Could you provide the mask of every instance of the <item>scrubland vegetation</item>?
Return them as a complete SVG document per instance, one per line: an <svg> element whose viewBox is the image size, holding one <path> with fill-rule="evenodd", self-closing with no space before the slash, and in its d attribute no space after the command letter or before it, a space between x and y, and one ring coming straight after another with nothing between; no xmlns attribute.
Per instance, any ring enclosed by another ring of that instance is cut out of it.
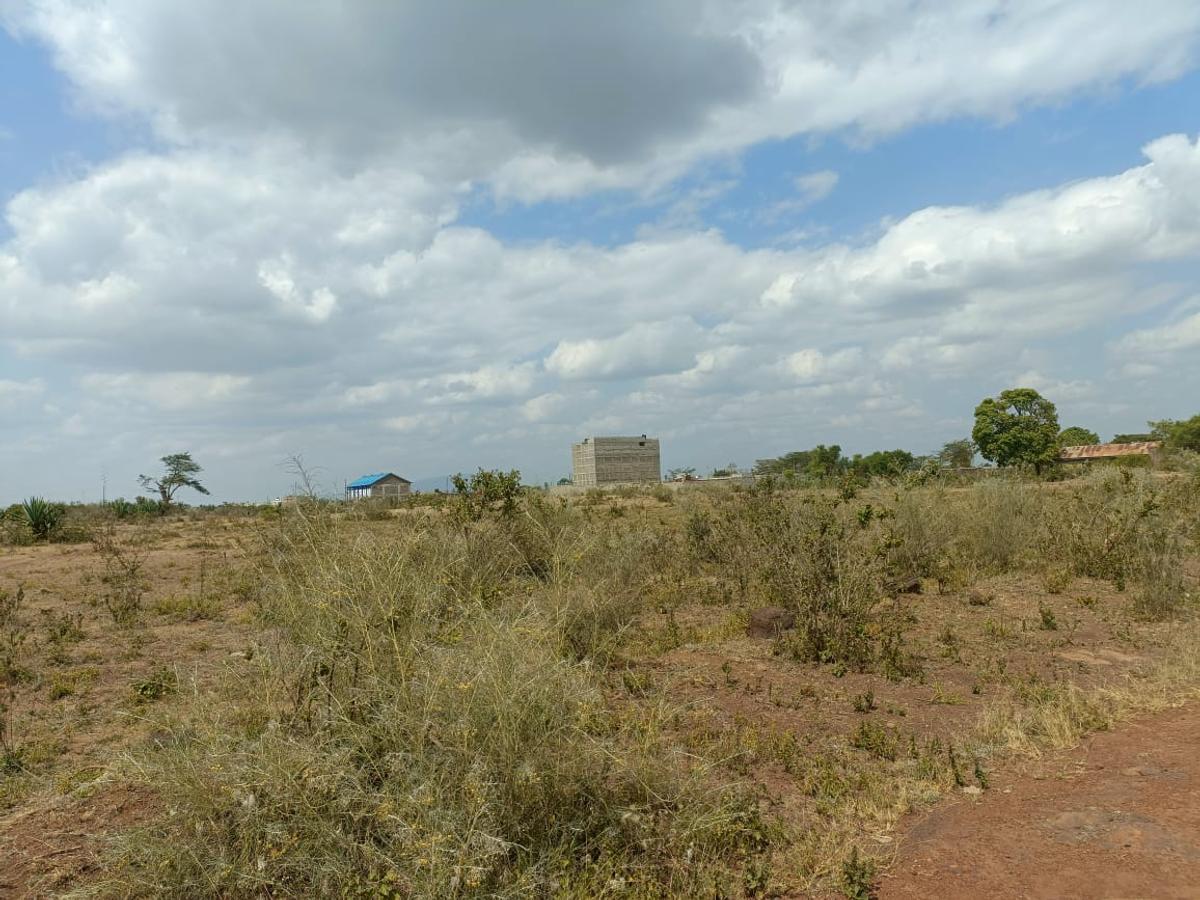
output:
<svg viewBox="0 0 1200 900"><path fill-rule="evenodd" d="M1106 465L1051 484L1011 474L970 481L924 470L891 478L762 479L752 488L628 489L567 499L519 489L511 472L462 479L457 496L414 499L395 508L306 501L231 519L232 510L125 518L67 510L94 543L23 550L85 554L95 574L78 609L34 622L29 598L37 575L3 569L0 653L9 706L3 748L10 807L56 793L87 798L114 784L134 785L145 798L145 813L107 834L96 867L72 887L101 896L762 896L811 888L865 897L888 860L899 818L951 792L988 790L998 770L1140 711L1177 703L1200 694L1200 633L1194 620L1200 572L1200 474L1185 455L1170 474ZM33 746L37 725L17 714L89 694L87 667L70 658L85 634L101 635L108 652L127 652L168 621L177 642L199 625L215 629L184 662L148 658L110 704L128 739L111 763L71 773L71 754ZM192 552L185 591L162 589L172 572L150 566L163 535ZM745 636L750 610L781 606L796 622L772 640Z"/></svg>

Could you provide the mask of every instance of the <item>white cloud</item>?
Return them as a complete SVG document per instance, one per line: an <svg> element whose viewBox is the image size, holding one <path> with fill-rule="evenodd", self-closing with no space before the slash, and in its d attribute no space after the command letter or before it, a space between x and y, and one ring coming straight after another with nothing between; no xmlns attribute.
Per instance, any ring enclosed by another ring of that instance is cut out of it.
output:
<svg viewBox="0 0 1200 900"><path fill-rule="evenodd" d="M958 310L950 325L960 334L976 336L1018 310L1028 316L1027 324L1057 324L1063 303L1072 306L1070 322L1079 323L1076 314L1104 308L1096 300L1098 281L1123 275L1122 266L1192 255L1200 249L1200 144L1181 134L1154 140L1143 149L1150 162L1115 176L1091 179L1056 189L1019 195L991 209L930 206L890 226L876 243L860 250L839 244L814 253L799 272L781 275L763 295L764 306L805 308L830 302L867 309L887 308L924 312L956 306ZM1046 304L1047 289L1059 292L1058 304Z"/></svg>
<svg viewBox="0 0 1200 900"><path fill-rule="evenodd" d="M251 381L249 377L225 373L217 374L194 372L174 372L157 374L135 373L106 374L100 373L85 375L80 381L85 392L134 404L145 404L162 409L180 411L211 405L227 403L243 394Z"/></svg>
<svg viewBox="0 0 1200 900"><path fill-rule="evenodd" d="M1144 365L1182 351L1200 350L1200 311L1159 326L1136 330L1121 338L1116 345L1116 349L1121 355L1130 359L1140 359Z"/></svg>
<svg viewBox="0 0 1200 900"><path fill-rule="evenodd" d="M1200 388L1186 355L1200 345L1195 308L1172 305L1200 259L1200 144L1180 134L1147 144L1145 165L980 206L932 206L880 226L872 238L805 248L747 250L699 222L734 184L738 151L769 138L844 133L859 141L918 123L968 115L1001 121L1029 104L1058 102L1081 90L1173 77L1191 64L1200 31L1200 7L1187 0L1164 0L1151 14L1127 3L976 0L833 4L668 2L603 8L586 4L413 5L156 3L151 0L36 0L3 7L10 27L45 41L86 108L154 129L155 152L133 152L16 194L5 209L9 234L0 245L1 403L24 403L17 427L0 437L6 461L66 458L106 433L115 460L168 441L249 469L301 449L327 453L354 470L467 468L477 461L509 466L586 430L652 431L727 456L824 442L920 443L1011 373L1046 376L1046 391L1130 400L1109 362L1188 399ZM658 226L614 247L561 239L507 242L458 216L483 193L530 202L608 188L633 188L672 208ZM838 173L828 169L798 175L776 213L802 210L838 188ZM1079 345L1133 329L1103 356ZM1053 355L1066 334L1078 335L1071 361ZM53 433L62 446L39 443L38 424Z"/></svg>
<svg viewBox="0 0 1200 900"><path fill-rule="evenodd" d="M782 362L786 372L801 383L818 383L846 376L859 369L863 356L862 347L850 347L827 353L815 348L807 348L791 354Z"/></svg>
<svg viewBox="0 0 1200 900"><path fill-rule="evenodd" d="M433 402L469 402L477 400L493 400L499 398L519 398L526 395L534 383L536 369L533 363L527 362L510 366L492 365L469 371L445 374L422 382L422 386L436 387L442 393L432 398Z"/></svg>
<svg viewBox="0 0 1200 900"><path fill-rule="evenodd" d="M775 224L782 218L798 214L831 194L839 181L838 173L831 170L822 170L793 178L793 185L796 191L796 195L769 204L755 215L758 220L767 224Z"/></svg>
<svg viewBox="0 0 1200 900"><path fill-rule="evenodd" d="M0 406L14 405L18 402L40 397L45 392L45 384L41 379L35 378L27 380L0 379Z"/></svg>
<svg viewBox="0 0 1200 900"><path fill-rule="evenodd" d="M529 422L539 422L552 417L564 409L567 404L567 399L563 394L556 392L548 392L529 399L521 405L521 416Z"/></svg>
<svg viewBox="0 0 1200 900"><path fill-rule="evenodd" d="M703 338L700 328L690 318L677 318L666 321L636 324L614 338L560 341L545 362L546 371L568 380L625 378L661 374L687 368L694 359L697 346Z"/></svg>
<svg viewBox="0 0 1200 900"><path fill-rule="evenodd" d="M289 270L292 265L290 258L286 256L281 259L261 262L258 268L258 279L263 286L282 302L285 308L295 311L317 322L324 322L332 315L337 305L337 297L326 287L317 287L307 294L298 288Z"/></svg>
<svg viewBox="0 0 1200 900"><path fill-rule="evenodd" d="M240 5L234 13L220 0L196 0L184 10L152 0L34 0L7 13L10 27L45 39L89 106L100 111L149 118L164 139L181 144L279 141L357 165L387 157L446 184L474 178L492 183L499 193L529 200L613 187L662 184L704 158L726 155L766 139L853 129L866 137L963 114L1003 120L1024 105L1053 102L1077 92L1129 80L1154 81L1176 76L1194 62L1200 10L1191 0L1160 0L1152 14L1119 0L1066 3L990 0L884 0L870 4L794 4L772 0L589 4L439 4L297 5L279 0Z"/></svg>
<svg viewBox="0 0 1200 900"><path fill-rule="evenodd" d="M814 203L828 196L838 184L839 176L837 172L830 170L823 170L799 176L794 179L794 184L801 200L808 204Z"/></svg>
<svg viewBox="0 0 1200 900"><path fill-rule="evenodd" d="M1092 381L1085 379L1064 380L1048 377L1034 370L1029 370L1017 375L1012 381L1015 386L1032 388L1045 396L1051 397L1056 401L1078 401L1091 398L1095 393L1095 386Z"/></svg>

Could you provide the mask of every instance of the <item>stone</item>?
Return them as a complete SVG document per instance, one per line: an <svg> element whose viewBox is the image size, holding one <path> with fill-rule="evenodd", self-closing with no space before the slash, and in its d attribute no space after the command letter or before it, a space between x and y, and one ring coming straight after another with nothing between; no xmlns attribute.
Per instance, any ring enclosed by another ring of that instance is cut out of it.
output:
<svg viewBox="0 0 1200 900"><path fill-rule="evenodd" d="M922 583L919 577L899 577L889 580L886 586L889 593L893 596L904 594L918 594L922 593Z"/></svg>
<svg viewBox="0 0 1200 900"><path fill-rule="evenodd" d="M762 638L774 638L784 631L795 627L795 615L786 609L779 607L764 607L750 612L747 634L751 637Z"/></svg>

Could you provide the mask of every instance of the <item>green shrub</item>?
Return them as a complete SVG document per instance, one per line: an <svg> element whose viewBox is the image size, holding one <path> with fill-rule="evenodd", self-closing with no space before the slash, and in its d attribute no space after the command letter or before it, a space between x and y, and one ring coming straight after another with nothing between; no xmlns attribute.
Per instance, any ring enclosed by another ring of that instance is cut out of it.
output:
<svg viewBox="0 0 1200 900"><path fill-rule="evenodd" d="M132 689L136 703L153 703L174 692L177 685L177 676L174 670L165 667L161 667L143 679L138 679L132 684Z"/></svg>
<svg viewBox="0 0 1200 900"><path fill-rule="evenodd" d="M61 505L49 502L40 497L30 497L21 504L28 527L35 540L49 540L58 528L63 518L65 511Z"/></svg>

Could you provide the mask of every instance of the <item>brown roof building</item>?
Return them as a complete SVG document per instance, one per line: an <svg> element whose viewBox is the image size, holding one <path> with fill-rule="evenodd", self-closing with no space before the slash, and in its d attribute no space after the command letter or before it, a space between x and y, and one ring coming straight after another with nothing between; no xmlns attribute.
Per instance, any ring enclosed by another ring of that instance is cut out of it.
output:
<svg viewBox="0 0 1200 900"><path fill-rule="evenodd" d="M1059 458L1063 462L1085 462L1093 460L1134 456L1149 456L1153 460L1161 449L1162 445L1161 441L1141 441L1126 443L1110 443L1072 446L1061 448Z"/></svg>

